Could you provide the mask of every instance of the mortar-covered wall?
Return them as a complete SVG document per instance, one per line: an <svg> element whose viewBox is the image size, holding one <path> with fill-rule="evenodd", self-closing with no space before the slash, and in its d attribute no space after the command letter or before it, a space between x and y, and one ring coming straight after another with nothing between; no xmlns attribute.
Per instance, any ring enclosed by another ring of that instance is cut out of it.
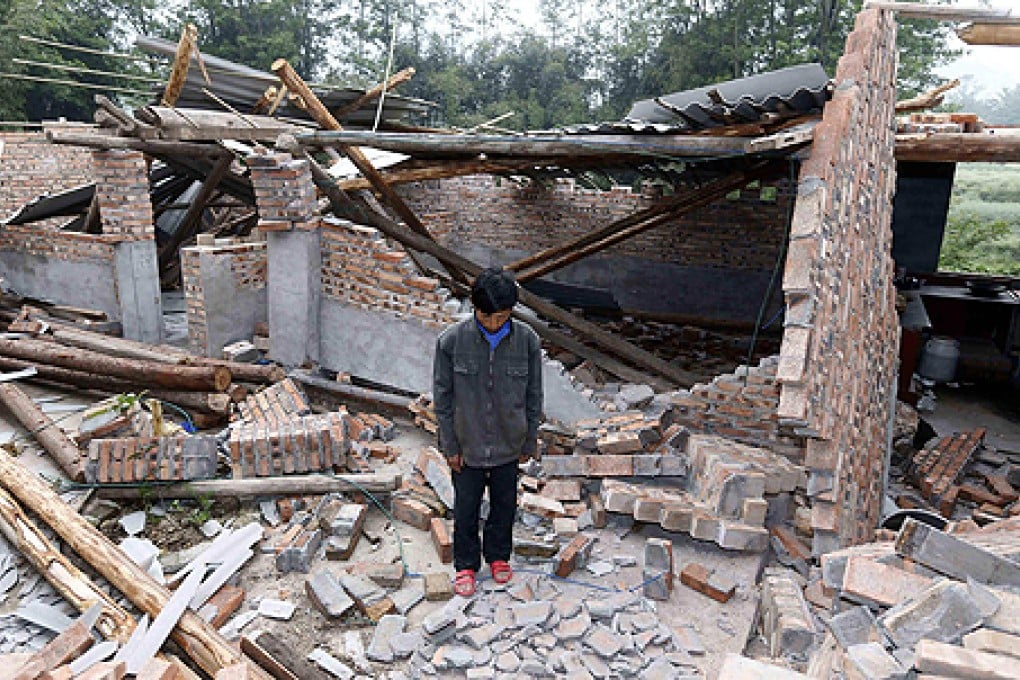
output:
<svg viewBox="0 0 1020 680"><path fill-rule="evenodd" d="M50 144L46 139L44 132L0 132L0 223L19 210L22 206L41 195L58 193L93 181L93 170L90 152L87 148ZM43 130L81 130L86 125L79 123L46 122ZM57 218L46 222L36 223L43 226L58 224L70 218Z"/></svg>
<svg viewBox="0 0 1020 680"><path fill-rule="evenodd" d="M783 285L788 307L777 375L782 390L778 412L781 424L808 438L805 460L809 475L815 553L826 552L837 546L871 540L880 517L884 470L894 398L899 335L893 280L891 213L895 183L894 120L896 64L896 24L891 13L870 9L859 14L836 73L836 91L815 131L809 159L802 164Z"/></svg>
<svg viewBox="0 0 1020 680"><path fill-rule="evenodd" d="M240 340L250 340L254 334L255 324L267 321L267 250L265 241L236 244L186 247L181 250L182 277L186 303L189 343L192 351L207 356L220 357L224 346Z"/></svg>
<svg viewBox="0 0 1020 680"><path fill-rule="evenodd" d="M547 276L552 280L609 290L622 309L669 313L682 313L727 319L754 320L785 237L790 198L786 182L745 188L707 207L653 229ZM521 257L572 239L655 204L662 194L650 187L645 193L618 186L607 192L584 189L571 180L559 180L550 188L518 184L509 180L485 175L424 182L401 186L401 191L440 242L483 264L506 264Z"/></svg>

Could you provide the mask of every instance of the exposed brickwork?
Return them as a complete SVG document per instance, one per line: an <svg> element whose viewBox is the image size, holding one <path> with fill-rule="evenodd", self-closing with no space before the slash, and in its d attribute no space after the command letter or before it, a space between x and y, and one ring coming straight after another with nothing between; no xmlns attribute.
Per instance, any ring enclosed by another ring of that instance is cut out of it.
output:
<svg viewBox="0 0 1020 680"><path fill-rule="evenodd" d="M44 133L0 132L0 220L6 219L28 202L43 194L51 194L92 182L93 175L90 151L80 147L53 145L46 140ZM43 130L82 130L83 124L46 122ZM65 222L70 218L57 218L36 224L36 226L52 226Z"/></svg>
<svg viewBox="0 0 1020 680"><path fill-rule="evenodd" d="M339 220L323 220L322 248L322 292L326 296L353 307L387 313L400 318L416 318L431 328L440 329L455 321L454 315L460 307L459 302L434 279L420 276L405 250L388 242L378 230Z"/></svg>
<svg viewBox="0 0 1020 680"><path fill-rule="evenodd" d="M120 240L117 236L87 234L74 232L62 232L53 227L44 227L33 225L9 225L0 230L0 250L8 250L60 260L76 260L87 259L112 260L114 256L114 244Z"/></svg>
<svg viewBox="0 0 1020 680"><path fill-rule="evenodd" d="M780 388L776 378L777 357L766 357L755 367L741 366L736 372L718 376L710 384L698 384L687 390L674 393L671 400L672 408L666 420L682 424L694 432L721 435L746 444L770 449L798 462L802 460L804 451L800 438L788 436L780 431L777 409L779 404Z"/></svg>
<svg viewBox="0 0 1020 680"><path fill-rule="evenodd" d="M251 181L256 194L259 216L258 228L264 231L284 231L292 229L315 229L318 222L313 216L317 208L316 193L308 162L304 160L295 160L286 154L252 154L247 159L251 172Z"/></svg>
<svg viewBox="0 0 1020 680"><path fill-rule="evenodd" d="M813 550L817 555L842 545L869 540L879 519L883 471L898 348L899 330L894 304L891 216L895 177L894 142L895 119L896 27L891 14L869 9L859 14L836 73L836 91L815 131L810 158L802 164L783 286L787 302L786 325L776 377L781 385L780 423L809 438L804 462L810 470L809 494L812 498Z"/></svg>
<svg viewBox="0 0 1020 680"><path fill-rule="evenodd" d="M951 516L960 489L957 483L967 465L983 441L986 431L983 427L973 431L954 434L940 439L930 447L918 452L912 457L907 471L917 484L923 497L933 502L947 518Z"/></svg>
<svg viewBox="0 0 1020 680"><path fill-rule="evenodd" d="M226 259L234 276L234 283L239 289L260 290L267 287L267 251L265 242L257 241L224 245L184 247L180 252L183 290L185 294L190 349L201 354L206 354L208 342L207 325L207 313L202 270L203 259Z"/></svg>
<svg viewBox="0 0 1020 680"><path fill-rule="evenodd" d="M123 240L141 240L154 238L153 212L149 193L148 168L142 153L128 150L98 150L92 152L94 169L103 233L119 237Z"/></svg>
<svg viewBox="0 0 1020 680"><path fill-rule="evenodd" d="M270 420L282 420L294 415L304 416L313 413L305 393L290 379L288 378L249 396L239 404L239 413L242 420L254 422L264 422Z"/></svg>
<svg viewBox="0 0 1020 680"><path fill-rule="evenodd" d="M215 476L217 461L217 439L211 436L195 436L191 437L133 437L113 439L95 439L90 442L88 455L85 465L85 478L90 483L109 483L151 481L173 481L207 479Z"/></svg>
<svg viewBox="0 0 1020 680"><path fill-rule="evenodd" d="M346 465L349 445L346 413L329 413L321 415L295 416L276 418L260 423L239 422L232 426L229 439L231 465L234 478L340 470Z"/></svg>
<svg viewBox="0 0 1020 680"><path fill-rule="evenodd" d="M479 244L501 249L535 251L558 244L653 205L662 195L653 188L643 193L619 186L604 192L581 188L572 180L557 181L551 189L532 186L522 187L512 181L486 176L471 176L406 185L400 189L437 238L446 245ZM682 265L709 266L761 271L772 269L784 236L790 197L783 187L748 188L716 203L607 249L606 254L639 257Z"/></svg>

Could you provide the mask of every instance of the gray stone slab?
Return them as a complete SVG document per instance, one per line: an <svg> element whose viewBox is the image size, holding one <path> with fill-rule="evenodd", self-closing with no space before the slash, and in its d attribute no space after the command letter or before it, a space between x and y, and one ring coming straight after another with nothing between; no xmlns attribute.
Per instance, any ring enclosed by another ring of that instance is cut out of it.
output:
<svg viewBox="0 0 1020 680"><path fill-rule="evenodd" d="M331 618L339 618L349 611L355 605L354 601L347 593L333 574L324 570L313 573L306 581L305 586L306 592L314 606L325 615Z"/></svg>
<svg viewBox="0 0 1020 680"><path fill-rule="evenodd" d="M987 585L994 585L1020 587L1020 565L972 544L961 538L940 531L908 517L895 540L897 552L943 574L959 580L970 578Z"/></svg>
<svg viewBox="0 0 1020 680"><path fill-rule="evenodd" d="M384 615L376 625L372 639L366 651L366 657L370 660L385 663L391 663L394 659L394 655L390 640L395 636L403 633L407 622L406 616L398 615Z"/></svg>

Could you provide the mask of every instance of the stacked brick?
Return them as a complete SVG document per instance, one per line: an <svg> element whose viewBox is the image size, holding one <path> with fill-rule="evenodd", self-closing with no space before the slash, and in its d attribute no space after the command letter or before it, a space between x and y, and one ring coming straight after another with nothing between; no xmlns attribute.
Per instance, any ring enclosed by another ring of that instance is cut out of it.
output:
<svg viewBox="0 0 1020 680"><path fill-rule="evenodd" d="M549 425L540 426L539 438L543 453L543 473L549 477L656 477L660 476L677 477L687 474L687 462L681 455L686 447L688 431L679 425L663 428L660 418L633 411L578 422L576 432L572 433Z"/></svg>
<svg viewBox="0 0 1020 680"><path fill-rule="evenodd" d="M965 468L984 439L985 429L980 427L978 430L950 435L939 440L930 447L918 452L912 457L907 471L917 484L923 497L935 504L944 516L950 517L960 490L958 482Z"/></svg>
<svg viewBox="0 0 1020 680"><path fill-rule="evenodd" d="M435 279L420 276L405 250L391 245L378 230L344 221L330 219L323 220L321 285L323 294L346 305L366 310L386 313L400 318L417 319L427 327L441 329L454 322L461 304Z"/></svg>
<svg viewBox="0 0 1020 680"><path fill-rule="evenodd" d="M318 228L318 220L313 217L317 207L316 193L308 162L304 160L295 160L286 154L252 154L246 159L251 171L251 180L255 192L259 215L258 228L263 231L286 231L294 229L312 230Z"/></svg>
<svg viewBox="0 0 1020 680"><path fill-rule="evenodd" d="M93 182L91 155L88 150L80 147L51 145L43 133L25 133L1 132L0 137L0 222L44 192L55 193ZM79 132L82 124L61 124L44 122L44 132L70 128ZM55 227L67 218L59 218L33 224L35 228Z"/></svg>
<svg viewBox="0 0 1020 680"><path fill-rule="evenodd" d="M808 438L804 462L811 472L807 491L812 501L813 552L821 554L839 546L868 540L879 518L888 424L891 420L899 331L896 312L890 227L895 176L894 142L895 116L896 27L892 15L875 9L859 14L836 73L836 91L814 133L810 158L802 164L783 283L787 306L786 323L777 374L782 389L778 411L780 425Z"/></svg>
<svg viewBox="0 0 1020 680"><path fill-rule="evenodd" d="M272 418L262 422L237 422L231 428L228 443L232 473L235 478L258 477L340 470L346 468L349 445L345 413L329 413L321 415L291 416L283 418Z"/></svg>
<svg viewBox="0 0 1020 680"><path fill-rule="evenodd" d="M401 193L428 223L431 230L444 245L483 245L506 250L535 252L573 238L655 204L662 196L655 186L645 192L618 185L607 191L584 189L571 180L558 180L551 189L529 185L524 187L505 179L488 176L472 176L401 186ZM719 267L756 271L771 271L784 237L786 217L791 196L785 183L735 192L725 199L607 249L606 255L638 257L683 265Z"/></svg>
<svg viewBox="0 0 1020 680"><path fill-rule="evenodd" d="M267 288L267 249L264 241L185 247L180 250L183 289L185 294L189 341L192 351L203 355L207 353L208 335L206 297L203 280L202 261L226 259L233 274L235 286L240 289L258 291Z"/></svg>
<svg viewBox="0 0 1020 680"><path fill-rule="evenodd" d="M142 153L128 150L98 150L92 152L95 180L103 233L115 237L122 241L154 239L153 211L150 198L147 165Z"/></svg>
<svg viewBox="0 0 1020 680"><path fill-rule="evenodd" d="M112 483L154 481L188 481L212 478L216 474L217 460L217 439L211 436L193 436L189 437L131 437L112 439L93 439L90 443L84 471L88 483Z"/></svg>
<svg viewBox="0 0 1020 680"><path fill-rule="evenodd" d="M803 457L803 445L799 438L790 436L780 430L777 412L779 402L780 388L776 378L777 357L766 357L755 367L740 366L734 373L717 376L711 383L694 385L691 389L674 393L671 398L670 420L683 425L694 432L724 436L749 445L766 448L799 462Z"/></svg>
<svg viewBox="0 0 1020 680"><path fill-rule="evenodd" d="M284 420L292 416L304 416L312 413L310 404L306 396L291 379L287 378L249 396L238 405L240 420L257 423L264 423L270 420Z"/></svg>
<svg viewBox="0 0 1020 680"><path fill-rule="evenodd" d="M602 483L602 499L607 511L631 515L638 521L656 523L668 531L686 533L698 540L712 541L727 549L762 551L768 546L768 531L764 528L769 496L793 491L802 484L803 471L779 455L722 438L708 435L691 435L682 455L691 472L682 488L637 485L609 478Z"/></svg>

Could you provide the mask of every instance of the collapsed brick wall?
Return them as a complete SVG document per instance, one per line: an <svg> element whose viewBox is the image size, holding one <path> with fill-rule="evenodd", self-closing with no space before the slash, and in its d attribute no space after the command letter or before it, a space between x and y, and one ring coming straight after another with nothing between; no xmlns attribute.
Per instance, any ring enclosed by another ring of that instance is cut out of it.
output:
<svg viewBox="0 0 1020 680"><path fill-rule="evenodd" d="M481 175L403 185L400 191L443 245L478 244L500 249L534 252L558 244L655 204L662 196L655 186L639 192L620 185L606 191L587 190L572 180L558 180L550 190L532 185L522 186L504 178ZM771 270L782 244L791 196L784 181L732 193L729 197L606 249L606 255L623 255L677 264L757 271Z"/></svg>
<svg viewBox="0 0 1020 680"><path fill-rule="evenodd" d="M180 250L183 291L185 295L189 343L191 350L204 355L209 351L208 313L206 295L206 275L203 271L203 262L214 260L222 263L222 268L228 269L232 275L230 282L233 291L264 291L267 286L267 250L265 241L221 245L185 247ZM253 315L264 320L266 315L264 298L261 310ZM214 285L223 286L224 282L218 279ZM226 297L233 297L228 289ZM253 333L247 332L248 338Z"/></svg>
<svg viewBox="0 0 1020 680"><path fill-rule="evenodd" d="M454 315L460 310L460 302L434 278L420 276L414 264L403 247L390 242L376 229L338 220L323 220L321 281L323 295L344 304L365 310L385 313L400 318L418 319L425 327L440 330L455 321Z"/></svg>
<svg viewBox="0 0 1020 680"><path fill-rule="evenodd" d="M748 445L768 449L799 463L803 460L804 451L801 439L781 431L777 412L779 403L780 388L776 378L778 357L766 357L755 367L740 366L735 372L718 376L707 384L696 384L691 389L677 392L672 395L669 422L682 424L694 432L719 435Z"/></svg>
<svg viewBox="0 0 1020 680"><path fill-rule="evenodd" d="M42 194L51 194L93 182L93 169L89 150L79 147L49 144L44 133L0 132L0 221L9 217L24 205ZM65 129L80 129L83 124L46 122L43 131ZM52 226L67 221L67 217L37 223L37 226Z"/></svg>
<svg viewBox="0 0 1020 680"><path fill-rule="evenodd" d="M155 238L155 231L150 193L148 167L142 152L123 150L104 150L92 152L96 188L103 233L117 236L122 240L146 240Z"/></svg>
<svg viewBox="0 0 1020 680"><path fill-rule="evenodd" d="M112 261L114 254L114 245L120 239L107 235L97 235L72 232L62 232L48 228L43 228L33 225L8 225L0 229L0 250L7 250L40 256L55 260L78 260L87 259Z"/></svg>
<svg viewBox="0 0 1020 680"><path fill-rule="evenodd" d="M836 73L836 91L815 131L810 158L802 164L783 285L788 307L777 375L782 390L778 412L781 424L808 438L804 465L809 469L808 492L812 499L813 550L817 555L843 545L871 540L880 515L885 455L895 385L899 332L894 303L891 216L895 180L894 117L896 65L896 25L891 13L870 9L859 14Z"/></svg>

